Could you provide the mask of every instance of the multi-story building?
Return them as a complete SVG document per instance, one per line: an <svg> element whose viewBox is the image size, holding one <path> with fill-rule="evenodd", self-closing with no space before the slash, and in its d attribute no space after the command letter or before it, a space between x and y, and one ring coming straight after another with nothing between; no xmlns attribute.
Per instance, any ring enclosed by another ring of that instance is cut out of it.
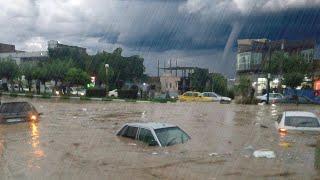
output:
<svg viewBox="0 0 320 180"><path fill-rule="evenodd" d="M64 48L68 48L77 49L79 52L86 53L86 48L81 47L77 46L73 46L61 44L57 41L55 40L51 40L49 41L48 42L48 49Z"/></svg>
<svg viewBox="0 0 320 180"><path fill-rule="evenodd" d="M0 53L4 53L15 52L15 46L13 45L0 43Z"/></svg>
<svg viewBox="0 0 320 180"><path fill-rule="evenodd" d="M314 58L316 44L314 40L310 40L292 41L285 40L271 41L267 39L243 39L238 41L238 47L237 62L236 66L237 76L246 75L251 78L254 86L256 86L256 92L261 93L266 87L267 81L262 71L264 64L268 62L273 53L278 51L282 51L288 54L292 54L296 53L302 55L308 62L312 63ZM276 86L279 81L275 79L275 80L271 82L271 86Z"/></svg>
<svg viewBox="0 0 320 180"><path fill-rule="evenodd" d="M4 44L0 43L0 60L6 59L10 59L16 61L17 64L20 64L26 62L36 62L43 61L48 59L48 52L46 51L38 51L30 52L20 51L16 50L14 45Z"/></svg>

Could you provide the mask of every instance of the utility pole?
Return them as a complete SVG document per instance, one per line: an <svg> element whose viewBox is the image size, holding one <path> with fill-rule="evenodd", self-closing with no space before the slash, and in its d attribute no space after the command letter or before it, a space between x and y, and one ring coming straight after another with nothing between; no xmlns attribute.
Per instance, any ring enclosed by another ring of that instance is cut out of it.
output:
<svg viewBox="0 0 320 180"><path fill-rule="evenodd" d="M268 51L269 55L268 64L268 68L267 83L267 100L266 104L270 104L269 103L270 94L269 96L270 93L270 80L271 76L270 72L271 68L270 70L271 66L271 40L269 40L268 43L269 50Z"/></svg>
<svg viewBox="0 0 320 180"><path fill-rule="evenodd" d="M158 77L160 77L160 63L158 59L157 65L158 69L157 68L158 72L157 70Z"/></svg>

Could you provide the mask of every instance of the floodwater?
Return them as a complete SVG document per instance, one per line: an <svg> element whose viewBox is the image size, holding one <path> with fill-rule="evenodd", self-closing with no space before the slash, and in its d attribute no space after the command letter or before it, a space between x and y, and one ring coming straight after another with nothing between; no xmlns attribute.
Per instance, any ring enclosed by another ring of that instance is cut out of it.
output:
<svg viewBox="0 0 320 180"><path fill-rule="evenodd" d="M24 123L8 125L0 125L0 179L142 179L258 179L262 178L273 179L285 178L296 179L310 179L317 178L320 174L314 167L314 145L319 135L312 134L298 134L279 135L274 126L274 122L278 114L285 110L306 110L320 113L318 106L295 105L277 106L245 106L233 104L203 103L182 103L162 104L111 102L100 102L60 100L18 99L2 98L3 101L30 101L38 110L44 114L38 123ZM133 122L150 122L150 121L174 123L178 125L188 133L192 139L185 144L177 145L165 148L150 147L135 141L114 136L116 132L124 123ZM275 159L254 158L251 153L258 149L266 149L273 150L276 155Z"/></svg>

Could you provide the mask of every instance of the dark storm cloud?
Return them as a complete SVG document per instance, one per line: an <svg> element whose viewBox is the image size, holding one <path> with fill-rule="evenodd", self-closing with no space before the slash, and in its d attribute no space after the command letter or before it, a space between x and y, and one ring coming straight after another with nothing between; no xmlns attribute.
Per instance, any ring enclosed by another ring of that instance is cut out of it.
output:
<svg viewBox="0 0 320 180"><path fill-rule="evenodd" d="M319 40L319 10L320 0L89 0L13 0L9 3L5 3L0 6L0 38L2 42L16 44L19 49L28 50L46 49L46 42L51 39L56 39L64 43L87 47L90 53L103 50L111 51L117 47L123 47L125 55L139 54L146 58L147 69L152 67L151 62L155 62L156 59L167 60L171 58L182 59L180 63L203 66L221 72L232 74L235 61L236 39L241 38L296 39L314 38Z"/></svg>

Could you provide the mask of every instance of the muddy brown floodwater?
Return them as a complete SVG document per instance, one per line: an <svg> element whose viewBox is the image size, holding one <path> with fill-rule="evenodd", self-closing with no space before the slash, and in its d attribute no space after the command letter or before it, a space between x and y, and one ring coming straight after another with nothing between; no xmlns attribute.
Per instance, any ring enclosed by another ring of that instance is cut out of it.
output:
<svg viewBox="0 0 320 180"><path fill-rule="evenodd" d="M296 106L244 106L232 104L204 103L183 103L165 104L101 102L27 99L12 99L3 97L2 101L15 101L22 100L31 102L38 110L44 114L39 123L24 123L8 125L0 125L0 179L126 179L250 179L271 178L310 179L317 178L320 174L314 167L314 145L318 136L314 134L289 134L284 136L279 134L274 127L274 122L278 114L285 110L306 110L319 113L319 106ZM132 122L151 122L149 121L174 123L178 125L188 133L192 139L185 144L164 148L149 147L141 143L115 136L116 131L125 123ZM253 151L259 149L270 149L276 153L276 159L257 159L252 156Z"/></svg>

